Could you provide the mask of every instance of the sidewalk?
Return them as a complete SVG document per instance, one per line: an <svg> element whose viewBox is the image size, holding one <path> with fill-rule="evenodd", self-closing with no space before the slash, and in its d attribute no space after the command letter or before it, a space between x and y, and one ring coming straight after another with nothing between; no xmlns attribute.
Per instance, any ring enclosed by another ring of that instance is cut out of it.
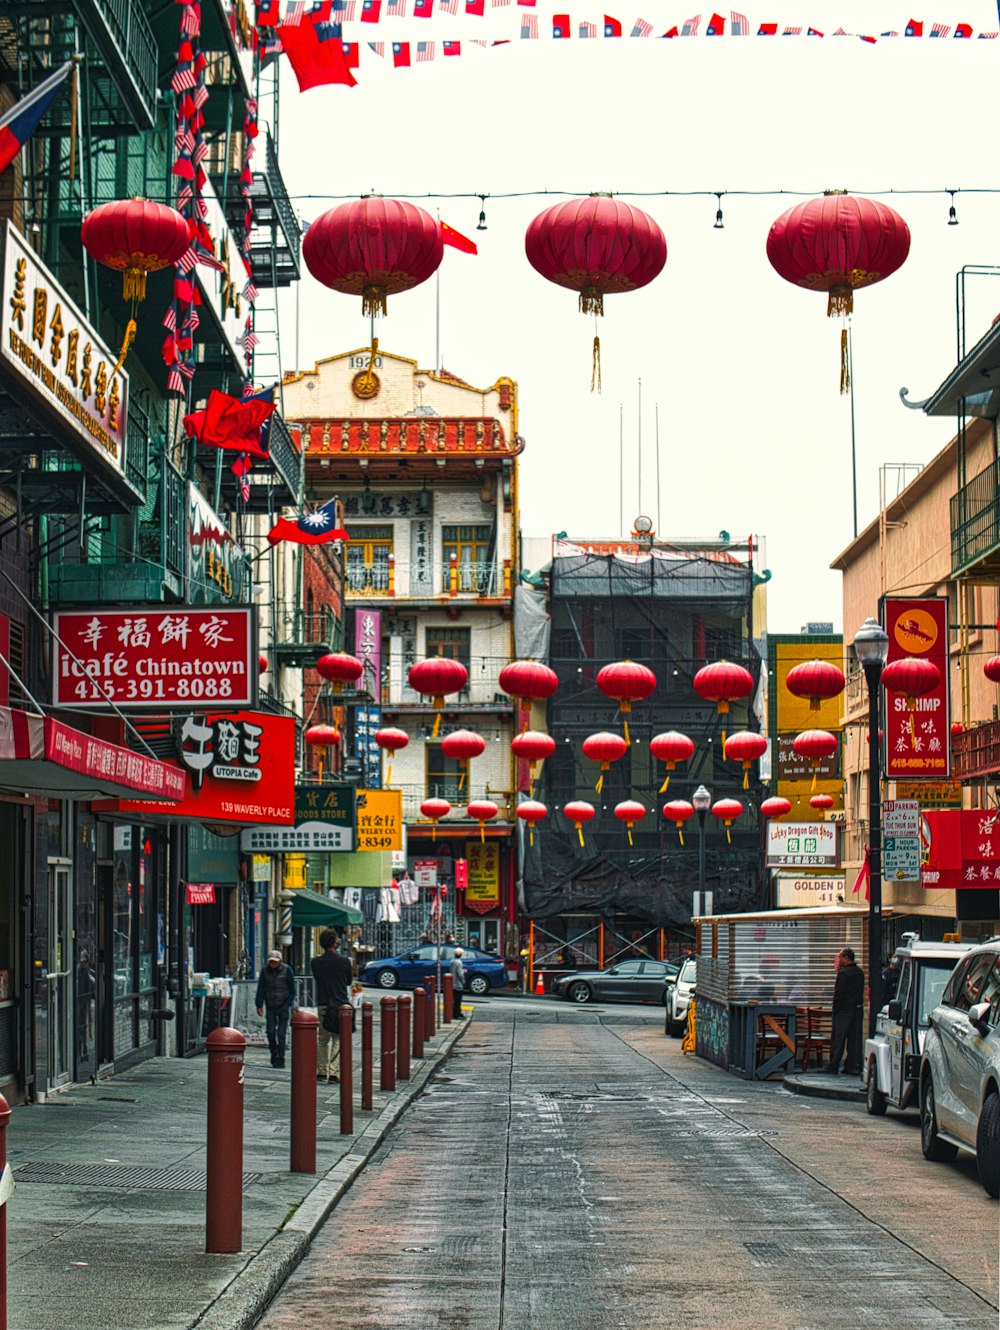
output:
<svg viewBox="0 0 1000 1330"><path fill-rule="evenodd" d="M843 1074L836 1075L817 1071L789 1073L783 1077L783 1088L799 1094L819 1098L858 1102L863 1102L865 1098L864 1085L858 1076Z"/></svg>
<svg viewBox="0 0 1000 1330"><path fill-rule="evenodd" d="M373 1112L360 1111L360 1026L354 1041L355 1136L340 1136L337 1086L318 1085L317 1175L294 1175L289 1172L290 1071L271 1069L266 1047L249 1046L245 1065L244 1166L243 1252L235 1256L205 1254L204 1146L206 1123L207 1057L153 1060L114 1078L54 1095L46 1104L14 1108L8 1132L8 1154L17 1188L8 1205L8 1330L243 1330L253 1325L278 1287L303 1256L324 1218L379 1144L386 1131L431 1076L472 1019L440 1028L411 1070L411 1080L392 1093L379 1093L378 1007L376 1003Z"/></svg>

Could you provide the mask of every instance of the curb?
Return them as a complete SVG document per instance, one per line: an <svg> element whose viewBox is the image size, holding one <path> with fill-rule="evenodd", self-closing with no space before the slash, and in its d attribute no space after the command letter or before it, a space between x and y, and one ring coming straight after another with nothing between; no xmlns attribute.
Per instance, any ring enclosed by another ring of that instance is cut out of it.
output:
<svg viewBox="0 0 1000 1330"><path fill-rule="evenodd" d="M352 1141L350 1149L326 1174L319 1178L281 1230L277 1231L232 1279L226 1288L190 1323L189 1330L252 1330L295 1268L305 1257L317 1233L402 1113L418 1095L472 1021L472 1016L465 1016L430 1053L402 1092L398 1092Z"/></svg>
<svg viewBox="0 0 1000 1330"><path fill-rule="evenodd" d="M823 1099L859 1103L863 1103L865 1098L865 1090L859 1083L845 1077L825 1075L822 1080L802 1073L786 1076L783 1081L783 1087L793 1093ZM837 1083L842 1080L843 1085Z"/></svg>

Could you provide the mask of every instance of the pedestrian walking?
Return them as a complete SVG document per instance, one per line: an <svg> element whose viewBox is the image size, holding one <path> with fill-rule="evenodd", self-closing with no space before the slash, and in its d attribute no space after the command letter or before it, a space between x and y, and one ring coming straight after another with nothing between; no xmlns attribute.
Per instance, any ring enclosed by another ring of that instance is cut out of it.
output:
<svg viewBox="0 0 1000 1330"><path fill-rule="evenodd" d="M861 1049L862 1007L864 995L864 972L855 962L855 954L852 948L844 947L837 958L837 970L833 1000L830 1062L825 1071L837 1075L846 1048L846 1070L849 1075L861 1076Z"/></svg>
<svg viewBox="0 0 1000 1330"><path fill-rule="evenodd" d="M453 1019L459 1020L462 1016L461 1004L465 983L465 971L462 961L463 951L462 947L456 947L449 968L452 979L453 995Z"/></svg>
<svg viewBox="0 0 1000 1330"><path fill-rule="evenodd" d="M284 962L280 951L274 950L269 953L267 961L260 973L256 990L255 1003L258 1016L266 1014L266 1028L272 1067L284 1068L288 1024L296 996L296 980L291 967Z"/></svg>
<svg viewBox="0 0 1000 1330"><path fill-rule="evenodd" d="M339 1007L350 1002L350 995L353 979L353 968L349 959L337 951L338 935L333 929L323 929L319 939L323 953L311 961L311 971L315 981L317 1012L319 1020L318 1033L317 1081L339 1082L340 1056L340 1040L337 1015Z"/></svg>

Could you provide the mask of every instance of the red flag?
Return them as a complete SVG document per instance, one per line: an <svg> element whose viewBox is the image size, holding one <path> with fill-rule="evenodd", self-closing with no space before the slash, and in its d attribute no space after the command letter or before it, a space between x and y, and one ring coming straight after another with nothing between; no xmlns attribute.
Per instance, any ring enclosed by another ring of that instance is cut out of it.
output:
<svg viewBox="0 0 1000 1330"><path fill-rule="evenodd" d="M865 899L870 901L870 848L866 846L863 864L859 872L852 889L852 894L859 894L860 887L864 884L865 890Z"/></svg>
<svg viewBox="0 0 1000 1330"><path fill-rule="evenodd" d="M189 437L193 437L206 446L233 450L264 458L269 454L261 445L261 428L276 409L273 403L254 398L244 402L212 388L205 408L184 417L184 427Z"/></svg>
<svg viewBox="0 0 1000 1330"><path fill-rule="evenodd" d="M553 38L569 38L571 35L570 18L568 14L555 14L552 18L552 28Z"/></svg>
<svg viewBox="0 0 1000 1330"><path fill-rule="evenodd" d="M381 0L363 0L360 22L378 23L380 18Z"/></svg>
<svg viewBox="0 0 1000 1330"><path fill-rule="evenodd" d="M357 83L349 68L337 25L306 22L291 26L283 25L278 29L282 44L296 77L301 93L317 86L340 84L354 87Z"/></svg>
<svg viewBox="0 0 1000 1330"><path fill-rule="evenodd" d="M777 23L761 23L757 35L762 36L776 35L777 31Z"/></svg>
<svg viewBox="0 0 1000 1330"><path fill-rule="evenodd" d="M713 13L706 29L706 36L712 36L725 35L725 19L717 13Z"/></svg>
<svg viewBox="0 0 1000 1330"><path fill-rule="evenodd" d="M455 248L464 253L476 255L478 251L476 244L470 239L442 221L440 225L442 243Z"/></svg>
<svg viewBox="0 0 1000 1330"><path fill-rule="evenodd" d="M622 26L620 21L608 15L604 15L604 34L605 38L622 37Z"/></svg>
<svg viewBox="0 0 1000 1330"><path fill-rule="evenodd" d="M904 35L907 37L922 37L923 33L923 21L919 21L911 19L907 24Z"/></svg>
<svg viewBox="0 0 1000 1330"><path fill-rule="evenodd" d="M360 59L358 43L344 42L343 45L345 59L348 69L353 70L359 68Z"/></svg>
<svg viewBox="0 0 1000 1330"><path fill-rule="evenodd" d="M466 14L474 16L484 16L485 0L466 0Z"/></svg>

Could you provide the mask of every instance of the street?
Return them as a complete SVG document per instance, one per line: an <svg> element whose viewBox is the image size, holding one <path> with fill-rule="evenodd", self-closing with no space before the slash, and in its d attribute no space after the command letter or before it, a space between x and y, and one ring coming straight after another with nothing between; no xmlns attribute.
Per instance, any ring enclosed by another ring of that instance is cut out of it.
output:
<svg viewBox="0 0 1000 1330"><path fill-rule="evenodd" d="M476 1000L473 1024L428 1087L399 1122L342 1201L262 1322L266 1330L339 1323L357 1330L397 1325L472 1330L532 1330L553 1327L683 1326L687 1330L756 1326L777 1330L905 1324L916 1328L997 1327L998 1210L979 1185L971 1157L950 1165L928 1165L921 1156L916 1119L894 1116L872 1121L860 1105L795 1096L775 1082L751 1084L680 1053L680 1041L664 1037L660 1009L501 999Z"/></svg>

